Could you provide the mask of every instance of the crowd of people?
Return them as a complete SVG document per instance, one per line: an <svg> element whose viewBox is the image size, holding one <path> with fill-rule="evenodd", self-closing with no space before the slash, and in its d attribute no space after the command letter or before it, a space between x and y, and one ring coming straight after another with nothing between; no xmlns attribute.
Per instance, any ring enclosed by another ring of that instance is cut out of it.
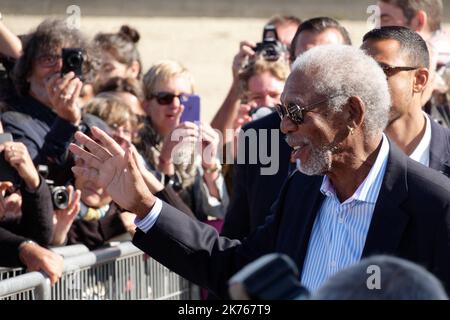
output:
<svg viewBox="0 0 450 320"><path fill-rule="evenodd" d="M0 20L0 61L4 65L0 82L1 141L0 216L0 265L44 271L55 284L62 275L64 260L51 247L82 243L92 250L106 245L113 239L131 240L146 253L180 275L204 288L204 298L229 298L227 280L248 263L268 253L278 252L290 255L300 270L300 281L317 299L361 298L445 298L450 286L450 37L442 30L442 0L379 0L381 27L365 33L360 49L352 45L348 30L331 17L274 16L267 22L262 43L243 38L231 67L233 78L227 94L212 121L181 121L188 100L196 94L194 78L182 61L162 60L144 71L138 50L139 32L126 24L116 33L97 33L91 40L79 30L71 28L62 20L48 19L39 24L32 33L14 36ZM380 264L388 274L405 271L405 278L422 279L415 282L388 276L380 284L386 295L373 295L364 289L367 261ZM82 56L79 68L67 69L67 52L76 48ZM368 257L380 254L394 256L402 260ZM260 155L262 149L271 156L272 164Z"/></svg>

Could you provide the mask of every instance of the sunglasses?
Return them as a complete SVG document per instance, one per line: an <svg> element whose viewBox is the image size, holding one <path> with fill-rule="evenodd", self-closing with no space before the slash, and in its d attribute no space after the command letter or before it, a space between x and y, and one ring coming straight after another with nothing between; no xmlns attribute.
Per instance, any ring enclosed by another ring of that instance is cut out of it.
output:
<svg viewBox="0 0 450 320"><path fill-rule="evenodd" d="M37 64L41 66L42 67L46 67L46 68L55 66L62 57L61 55L43 54L41 55L39 55L36 59Z"/></svg>
<svg viewBox="0 0 450 320"><path fill-rule="evenodd" d="M419 69L419 67L398 66L391 66L383 63L379 63L379 64L386 76L386 77L390 77L394 75L396 73L400 71L411 71Z"/></svg>
<svg viewBox="0 0 450 320"><path fill-rule="evenodd" d="M188 101L190 95L182 93L183 94L176 95L172 93L166 92L157 92L159 93L152 94L150 95L150 99L156 99L157 102L162 105L168 105L172 103L175 97L179 98L180 103L183 103Z"/></svg>
<svg viewBox="0 0 450 320"><path fill-rule="evenodd" d="M303 124L305 115L308 112L312 111L313 107L328 101L337 96L334 96L305 106L301 106L295 103L290 103L286 106L281 104L276 104L275 108L281 120L286 116L292 121L297 124Z"/></svg>

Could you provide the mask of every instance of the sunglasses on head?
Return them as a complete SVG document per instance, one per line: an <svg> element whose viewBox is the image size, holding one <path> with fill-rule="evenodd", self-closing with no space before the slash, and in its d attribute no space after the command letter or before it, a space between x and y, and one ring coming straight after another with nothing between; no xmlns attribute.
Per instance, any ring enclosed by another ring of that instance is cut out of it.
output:
<svg viewBox="0 0 450 320"><path fill-rule="evenodd" d="M189 98L189 96L191 95L182 93L183 94L176 95L172 93L166 92L157 92L159 93L152 94L149 99L156 99L157 102L162 105L168 105L172 103L175 97L179 98L180 103L186 102Z"/></svg>

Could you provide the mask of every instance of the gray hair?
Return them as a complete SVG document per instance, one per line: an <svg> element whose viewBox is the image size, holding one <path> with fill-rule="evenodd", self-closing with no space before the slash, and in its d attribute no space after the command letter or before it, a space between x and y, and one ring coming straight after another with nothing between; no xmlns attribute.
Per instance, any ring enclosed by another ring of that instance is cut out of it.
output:
<svg viewBox="0 0 450 320"><path fill-rule="evenodd" d="M342 111L342 106L347 102L349 97L359 97L363 102L365 106L364 132L366 137L378 135L382 133L387 125L390 107L390 97L389 90L385 74L377 63L360 49L346 45L325 45L312 48L297 58L292 67L292 73L299 72L310 77L315 77L311 84L313 92L317 95L330 98L328 107L334 112L338 112Z"/></svg>
<svg viewBox="0 0 450 320"><path fill-rule="evenodd" d="M395 257L381 255L363 259L357 264L342 271L333 276L312 295L310 299L317 300L447 300L448 298L442 285L436 277L422 267L409 261ZM379 287L370 289L368 285L369 279L374 266L380 271Z"/></svg>

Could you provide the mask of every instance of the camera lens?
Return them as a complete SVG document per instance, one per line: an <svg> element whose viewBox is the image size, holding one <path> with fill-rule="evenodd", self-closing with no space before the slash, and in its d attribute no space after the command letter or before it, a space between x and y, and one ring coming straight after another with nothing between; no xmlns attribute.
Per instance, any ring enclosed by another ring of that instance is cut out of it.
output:
<svg viewBox="0 0 450 320"><path fill-rule="evenodd" d="M58 187L54 187L52 190L52 197L54 208L57 209L62 210L67 208L69 203L69 195L66 188L64 186L60 186Z"/></svg>
<svg viewBox="0 0 450 320"><path fill-rule="evenodd" d="M267 47L263 52L263 57L268 61L276 61L279 59L280 55L280 54L275 48L271 47Z"/></svg>
<svg viewBox="0 0 450 320"><path fill-rule="evenodd" d="M82 64L83 60L82 55L78 53L73 53L75 54L70 55L67 60L69 65L74 68L77 68Z"/></svg>

